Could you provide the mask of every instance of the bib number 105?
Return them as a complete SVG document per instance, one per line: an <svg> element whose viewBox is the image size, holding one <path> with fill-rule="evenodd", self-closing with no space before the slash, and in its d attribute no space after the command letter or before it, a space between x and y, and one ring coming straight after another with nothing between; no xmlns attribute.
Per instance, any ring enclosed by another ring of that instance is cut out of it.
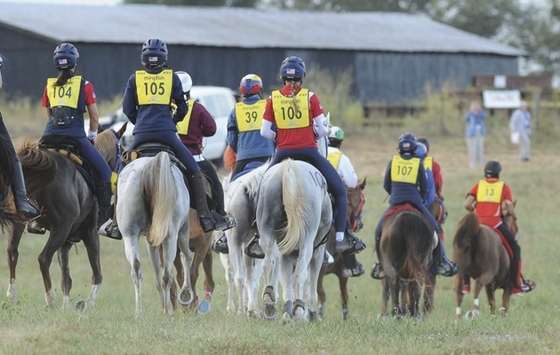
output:
<svg viewBox="0 0 560 355"><path fill-rule="evenodd" d="M163 95L165 92L164 83L162 82L158 83L152 82L150 83L144 83L145 94L148 95Z"/></svg>

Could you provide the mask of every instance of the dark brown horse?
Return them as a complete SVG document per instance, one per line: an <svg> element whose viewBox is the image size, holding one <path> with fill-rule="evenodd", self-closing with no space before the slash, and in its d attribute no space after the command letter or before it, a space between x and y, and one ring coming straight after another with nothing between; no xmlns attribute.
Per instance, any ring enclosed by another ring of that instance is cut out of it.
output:
<svg viewBox="0 0 560 355"><path fill-rule="evenodd" d="M94 305L97 293L102 280L99 256L99 237L97 233L97 220L98 206L92 189L73 160L53 150L40 149L37 143L25 142L18 154L22 164L29 198L37 202L42 214L36 221L39 227L49 230L49 238L38 258L40 269L44 280L46 307L55 308L55 294L49 270L54 254L57 253L62 273L61 287L63 295L62 308L70 308L70 291L72 284L68 266L70 248L81 240L85 245L92 270L92 285L89 297L76 303L74 308L85 309ZM10 281L8 291L8 300L14 300L16 296L16 270L19 254L18 247L25 227L24 223L16 223L11 231L7 250L10 273ZM118 161L119 146L118 141L124 129L116 133L110 130L100 133L97 138L97 148L109 163Z"/></svg>
<svg viewBox="0 0 560 355"><path fill-rule="evenodd" d="M473 308L464 315L467 320L479 316L479 293L485 287L490 307L490 314L496 314L495 290L502 288L503 292L501 313L505 315L508 311L512 287L509 276L510 260L508 253L499 235L491 228L482 224L474 213L469 213L459 222L453 243L454 247L453 260L457 263L459 270L455 280L455 287L457 307L456 316L461 318L461 304L463 299L462 286L463 280L475 279ZM509 216L504 218L509 229L515 234L517 230L514 219Z"/></svg>
<svg viewBox="0 0 560 355"><path fill-rule="evenodd" d="M323 318L324 304L326 300L326 296L323 285L323 276L330 274L335 274L338 278L343 316L343 320L347 320L349 316L348 303L348 291L347 289L348 277L343 274L344 264L341 252L334 252L334 247L335 229L331 227L328 238L327 249L333 256L334 262L330 264L323 264L319 275L317 288L319 305L318 311L319 317ZM348 204L348 215L352 227L352 231L357 232L364 226L361 221L361 217L365 200L363 192L366 184L366 178L355 188L347 188Z"/></svg>
<svg viewBox="0 0 560 355"><path fill-rule="evenodd" d="M435 244L433 227L429 223L419 212L407 208L395 212L384 222L380 244L380 262L386 275L384 282L392 301L392 316L399 318L408 314L413 317L419 316L419 305L421 293L428 277L428 271L432 262L432 251ZM382 308L382 316L387 312Z"/></svg>

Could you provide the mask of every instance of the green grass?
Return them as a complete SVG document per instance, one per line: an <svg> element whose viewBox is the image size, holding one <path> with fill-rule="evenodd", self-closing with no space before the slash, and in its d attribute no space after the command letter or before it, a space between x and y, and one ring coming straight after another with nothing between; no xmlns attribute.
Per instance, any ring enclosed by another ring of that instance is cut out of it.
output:
<svg viewBox="0 0 560 355"><path fill-rule="evenodd" d="M509 316L503 318L490 316L485 295L481 295L482 315L476 321L455 320L455 301L452 278L439 278L435 293L435 312L419 321L377 320L381 302L381 285L367 275L375 259L373 248L373 232L380 215L387 205L381 183L386 164L395 150L398 134L408 130L430 137L431 153L442 166L444 177L444 193L450 216L444 226L446 251L451 255L453 233L458 221L466 212L462 206L466 193L482 176L482 168L469 169L460 124L454 123L451 134L443 135L428 121L411 121L399 129L384 127L348 134L343 148L352 159L360 178L367 176L364 228L359 234L369 247L357 257L366 267L366 275L349 280L350 320L343 321L339 303L337 279L333 276L326 277L327 302L324 322L282 325L278 322L228 315L226 311L226 288L223 269L216 256L214 265L216 284L211 313L203 317L192 312L177 312L171 319L161 314L154 276L146 250L141 248L144 279L142 298L144 315L140 320L134 318L134 289L122 242L101 238L101 260L104 279L95 307L83 312L44 309L44 291L37 258L46 241L46 236L24 235L21 245L17 279L18 300L0 311L0 354L371 354L559 354L560 350L557 335L560 324L560 309L557 302L560 291L559 273L560 225L557 221L560 162L557 145L544 134L535 133L530 163L517 163L515 148L508 143L507 124L493 121L486 143L486 159L500 159L504 168L502 177L511 187L518 202L519 236L524 264L524 274L537 282L537 289L530 294L512 298ZM78 243L71 253L70 268L73 279L72 302L88 297L91 275L84 246ZM23 109L11 109L1 105L9 130L37 137L42 132L44 117L30 105L25 113L18 117L36 117L17 120L12 117ZM62 305L59 268L55 260L50 269L56 289L58 306ZM6 262L0 264L0 288L8 286L9 274ZM472 306L472 293L465 297L463 312ZM22 139L22 134L16 134L14 140Z"/></svg>

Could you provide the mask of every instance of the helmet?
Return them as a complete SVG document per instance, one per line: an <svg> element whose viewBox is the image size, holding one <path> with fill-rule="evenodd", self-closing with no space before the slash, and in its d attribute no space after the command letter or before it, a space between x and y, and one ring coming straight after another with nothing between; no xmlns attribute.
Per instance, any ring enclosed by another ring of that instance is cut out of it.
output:
<svg viewBox="0 0 560 355"><path fill-rule="evenodd" d="M425 144L420 142L417 142L416 148L415 151L415 156L421 159L425 158L427 154L427 148Z"/></svg>
<svg viewBox="0 0 560 355"><path fill-rule="evenodd" d="M328 137L330 138L328 139L335 139L341 141L343 141L345 137L344 131L339 127L337 126L332 126L329 131Z"/></svg>
<svg viewBox="0 0 560 355"><path fill-rule="evenodd" d="M53 60L56 67L59 70L72 68L72 67L76 66L79 55L78 51L75 46L69 43L62 43L55 48L53 55Z"/></svg>
<svg viewBox="0 0 560 355"><path fill-rule="evenodd" d="M148 39L143 45L141 55L141 61L146 67L155 68L163 65L167 62L168 54L167 48L166 44L162 41L158 39Z"/></svg>
<svg viewBox="0 0 560 355"><path fill-rule="evenodd" d="M400 153L408 153L412 154L415 153L416 146L417 144L416 137L411 133L407 132L400 135L398 142L398 148Z"/></svg>
<svg viewBox="0 0 560 355"><path fill-rule="evenodd" d="M291 56L286 58L285 58L281 65L280 71L280 75L283 80L300 80L304 78L306 73L306 69L304 61L300 58L295 56Z"/></svg>
<svg viewBox="0 0 560 355"><path fill-rule="evenodd" d="M417 143L423 143L425 146L428 153L430 149L430 145L429 142L426 138L422 137L421 137L417 139Z"/></svg>
<svg viewBox="0 0 560 355"><path fill-rule="evenodd" d="M497 161L488 161L485 166L484 169L484 173L485 177L499 177L499 173L500 173L502 169L501 164Z"/></svg>
<svg viewBox="0 0 560 355"><path fill-rule="evenodd" d="M192 86L192 80L190 76L187 72L181 71L177 71L176 73L180 79L182 84L182 89L184 93L186 93L190 91Z"/></svg>
<svg viewBox="0 0 560 355"><path fill-rule="evenodd" d="M247 74L241 79L240 86L240 91L244 96L248 96L261 93L262 87L262 79L258 76L254 74Z"/></svg>

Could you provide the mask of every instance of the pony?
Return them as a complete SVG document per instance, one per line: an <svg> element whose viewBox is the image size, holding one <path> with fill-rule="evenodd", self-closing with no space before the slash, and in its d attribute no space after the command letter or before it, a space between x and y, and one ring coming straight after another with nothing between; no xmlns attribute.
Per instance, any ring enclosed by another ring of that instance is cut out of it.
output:
<svg viewBox="0 0 560 355"><path fill-rule="evenodd" d="M285 324L294 318L298 320L305 318L305 308L306 304L303 300L305 293L307 304L307 316L309 320L315 320L317 316L317 281L324 257L326 237L332 222L332 208L325 179L316 168L306 162L287 159L271 167L265 173L260 184L256 209L256 218L260 239L260 243L266 255L264 263L268 269L273 271L265 274L265 290L263 296L263 313L266 318L275 318L277 313L276 306L276 292L274 288L278 273L280 271L284 302L282 320ZM279 269L273 266L279 260Z"/></svg>
<svg viewBox="0 0 560 355"><path fill-rule="evenodd" d="M334 227L331 226L329 233L329 241L327 244L327 251L333 255L334 262L329 264L323 264L319 275L317 288L319 305L318 312L319 317L323 319L324 313L324 304L326 300L326 296L323 285L323 279L325 275L334 274L338 277L343 317L344 320L347 320L349 316L348 301L348 288L347 290L348 277L343 275L344 263L343 264L342 252L334 252L333 242L335 235ZM361 221L361 217L365 200L363 192L366 184L366 178L357 186L353 188L347 187L348 205L348 216L353 232L358 232L364 226Z"/></svg>
<svg viewBox="0 0 560 355"><path fill-rule="evenodd" d="M244 314L251 318L260 316L257 295L260 278L262 274L263 261L247 256L244 251L250 239L257 231L256 224L254 223L258 189L268 165L266 163L231 181L227 177L224 181L225 199L225 207L238 223L237 227L226 231L228 242L229 254L220 254L221 261L226 271L226 280L228 284L228 297L227 310L230 314L235 312L234 294L237 289L238 301L238 315Z"/></svg>
<svg viewBox="0 0 560 355"><path fill-rule="evenodd" d="M385 272L386 296L390 295L392 303L392 316L398 319L408 314L413 317L418 317L421 291L428 277L428 271L432 263L432 251L436 244L433 228L420 212L410 210L406 203L390 213L383 225L380 243L380 261ZM408 301L406 301L404 296L406 290ZM387 312L382 308L382 315ZM402 289L404 283L407 289ZM399 300L401 293L403 299Z"/></svg>
<svg viewBox="0 0 560 355"><path fill-rule="evenodd" d="M56 251L62 274L61 287L63 295L62 309L70 309L70 293L72 282L69 270L69 251L74 244L82 241L85 245L92 272L92 286L88 298L75 302L74 309L84 310L93 306L102 280L99 255L99 237L97 233L97 218L98 208L92 186L80 172L76 163L62 154L52 150L40 149L39 144L25 141L18 154L22 165L29 198L36 201L42 213L40 218L34 221L39 227L49 231L49 238L38 259L44 283L46 308L55 308L55 292L53 288L49 268ZM19 254L18 248L26 223L15 223L9 235L7 251L10 274L10 281L7 293L7 301L13 301L17 297L16 286L16 270ZM116 163L120 152L119 140L124 130L117 131L107 130L98 135L96 147L109 163Z"/></svg>
<svg viewBox="0 0 560 355"><path fill-rule="evenodd" d="M193 295L190 289L190 276L189 267L192 257L189 247L189 221L190 197L183 179L183 174L176 166L172 165L169 155L165 150L152 157L141 157L130 162L120 172L117 184L118 196L116 210L117 222L123 238L126 257L131 266L131 274L135 290L135 314L138 319L142 314L141 290L143 278L140 264L139 241L141 235L145 235L148 250L156 276L156 287L159 293L163 313L171 316L174 311L171 298L171 289L173 282L172 270L178 247L180 247L183 272L183 282L176 299L183 305L189 305L193 300Z"/></svg>
<svg viewBox="0 0 560 355"><path fill-rule="evenodd" d="M481 224L477 216L471 212L464 216L458 224L453 244L454 248L453 259L458 265L459 271L455 279L455 288L457 308L456 313L457 318L461 318L461 306L463 298L462 283L467 277L475 279L473 308L465 314L465 319L472 319L480 316L479 297L480 291L485 288L492 316L496 313L495 290L503 288L501 315L505 315L508 311L512 288L509 277L510 263L510 257L498 233L488 226ZM506 216L504 219L509 229L516 235L517 227L512 216Z"/></svg>

